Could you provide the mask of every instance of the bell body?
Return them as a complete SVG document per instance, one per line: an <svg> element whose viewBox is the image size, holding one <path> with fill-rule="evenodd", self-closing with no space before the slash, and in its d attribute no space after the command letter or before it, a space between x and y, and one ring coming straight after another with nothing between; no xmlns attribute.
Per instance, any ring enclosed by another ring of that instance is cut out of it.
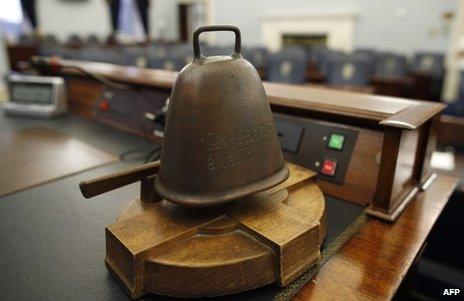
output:
<svg viewBox="0 0 464 301"><path fill-rule="evenodd" d="M155 182L155 189L163 197L173 202L191 206L206 206L219 204L270 188L284 181L288 176L288 170L284 162L270 107L260 78L254 67L236 52L230 56L210 57L199 56L181 71L172 90L163 143L160 170Z"/></svg>

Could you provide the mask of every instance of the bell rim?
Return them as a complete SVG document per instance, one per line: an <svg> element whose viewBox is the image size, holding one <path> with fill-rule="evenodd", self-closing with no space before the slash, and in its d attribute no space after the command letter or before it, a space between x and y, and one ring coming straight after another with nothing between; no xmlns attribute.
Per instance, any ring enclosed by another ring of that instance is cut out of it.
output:
<svg viewBox="0 0 464 301"><path fill-rule="evenodd" d="M248 195L251 195L274 187L288 179L289 175L289 170L286 163L280 170L279 170L270 176L260 180L250 183L246 185L224 191L206 195L199 198L198 195L181 193L175 192L167 186L163 184L161 180L156 176L154 186L155 190L162 198L174 203L190 207L206 207L220 205L239 199Z"/></svg>

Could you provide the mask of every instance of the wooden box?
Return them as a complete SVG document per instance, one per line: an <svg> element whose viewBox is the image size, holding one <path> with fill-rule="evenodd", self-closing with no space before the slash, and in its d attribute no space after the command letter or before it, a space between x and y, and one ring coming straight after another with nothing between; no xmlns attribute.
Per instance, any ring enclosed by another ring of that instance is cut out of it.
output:
<svg viewBox="0 0 464 301"><path fill-rule="evenodd" d="M351 129L358 132L354 149L349 161L343 182L337 183L321 179L318 182L324 193L352 202L369 206L368 213L387 220L394 220L407 204L420 189L426 189L433 179L430 169L430 159L436 145L436 125L444 105L437 103L382 96L332 90L326 88L270 83L263 83L273 111L290 117L313 121L337 128ZM106 76L111 79L158 91L169 91L178 73L166 71L143 69L95 63L73 61L90 72ZM70 96L75 104L71 107L79 107L78 103L83 100L77 87L73 88L74 93ZM70 81L70 86L80 85L81 79L76 78ZM101 84L92 81L95 90L101 89ZM76 110L80 114L88 117L92 114ZM74 71L68 71L78 77L82 75ZM85 92L89 94L89 84L86 83ZM153 139L159 141L154 135Z"/></svg>

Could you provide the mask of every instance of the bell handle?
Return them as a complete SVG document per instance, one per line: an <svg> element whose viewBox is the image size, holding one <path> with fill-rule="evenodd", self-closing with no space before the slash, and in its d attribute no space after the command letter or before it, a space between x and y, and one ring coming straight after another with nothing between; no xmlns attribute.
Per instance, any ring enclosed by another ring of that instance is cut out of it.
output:
<svg viewBox="0 0 464 301"><path fill-rule="evenodd" d="M202 26L200 27L194 32L193 37L193 42L194 58L198 60L201 56L199 37L202 32L223 31L231 31L235 33L235 45L234 49L235 53L233 54L240 54L241 50L241 34L239 28L234 26L228 25L213 25L209 26Z"/></svg>

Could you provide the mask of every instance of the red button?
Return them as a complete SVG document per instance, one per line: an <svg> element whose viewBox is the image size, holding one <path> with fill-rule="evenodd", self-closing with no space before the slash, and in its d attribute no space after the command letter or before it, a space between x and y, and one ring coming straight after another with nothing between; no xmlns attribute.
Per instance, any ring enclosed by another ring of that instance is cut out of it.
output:
<svg viewBox="0 0 464 301"><path fill-rule="evenodd" d="M104 99L101 103L100 101L99 108L102 111L108 111L110 106L110 105L109 101L105 100Z"/></svg>
<svg viewBox="0 0 464 301"><path fill-rule="evenodd" d="M323 163L321 168L320 173L329 176L334 176L336 172L337 164L337 162L332 160L325 159Z"/></svg>

